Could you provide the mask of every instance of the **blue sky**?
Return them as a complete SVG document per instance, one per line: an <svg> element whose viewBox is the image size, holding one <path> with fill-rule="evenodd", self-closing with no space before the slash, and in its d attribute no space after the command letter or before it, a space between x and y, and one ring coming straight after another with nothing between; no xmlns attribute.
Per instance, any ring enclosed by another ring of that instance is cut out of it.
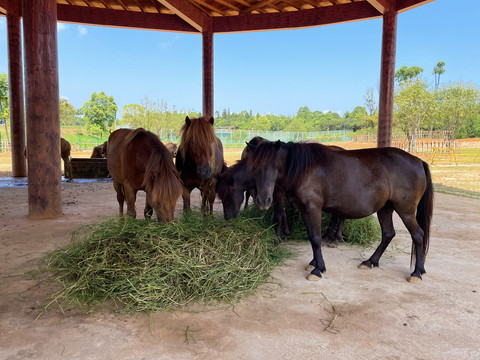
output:
<svg viewBox="0 0 480 360"><path fill-rule="evenodd" d="M215 34L214 39L214 109L220 111L227 108L235 112L252 109L253 113L294 115L300 107L307 106L312 110L343 112L353 110L355 106L364 105L364 98L367 88L374 87L377 98L380 67L382 20L376 19L307 29L229 34ZM114 97L120 111L125 104L139 103L146 97L153 101L165 101L170 108L202 112L202 39L200 35L112 28L70 24L58 24L58 37L60 96L67 98L77 109L89 100L92 93L103 91ZM424 77L433 83L432 71L438 61L444 61L446 70L441 79L442 84L461 80L480 86L480 2L476 0L438 0L398 15L396 68L416 65L424 68ZM0 18L0 73L8 72L5 18Z"/></svg>

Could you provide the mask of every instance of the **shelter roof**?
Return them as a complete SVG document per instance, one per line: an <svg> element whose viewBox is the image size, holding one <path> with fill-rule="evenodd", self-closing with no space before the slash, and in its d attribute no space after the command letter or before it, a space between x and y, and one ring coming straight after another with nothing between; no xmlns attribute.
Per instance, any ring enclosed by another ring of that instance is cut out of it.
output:
<svg viewBox="0 0 480 360"><path fill-rule="evenodd" d="M58 0L58 21L96 25L195 33L206 31L216 33L273 30L319 26L381 17L384 12L389 11L401 12L434 0ZM0 12L14 11L21 14L21 0L0 0Z"/></svg>

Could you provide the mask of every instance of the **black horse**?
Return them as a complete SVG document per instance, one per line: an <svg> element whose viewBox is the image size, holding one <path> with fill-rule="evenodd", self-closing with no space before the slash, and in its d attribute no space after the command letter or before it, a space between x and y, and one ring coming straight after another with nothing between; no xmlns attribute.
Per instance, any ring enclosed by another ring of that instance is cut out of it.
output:
<svg viewBox="0 0 480 360"><path fill-rule="evenodd" d="M433 209L433 186L428 165L422 160L399 149L393 148L380 148L337 151L321 144L307 143L284 143L279 141L275 143L264 142L258 145L249 158L249 165L255 175L257 193L256 202L261 209L266 209L272 204L274 184L284 184L287 197L292 204L302 213L312 247L314 259L311 263L314 267L309 276L308 280L318 280L326 269L321 250L321 229L322 209L341 218L362 218L377 212L382 232L382 241L370 258L360 264L360 268L371 268L378 265L381 256L395 235L392 217L393 211L397 212L412 237L412 264L415 258L415 268L408 281L413 282L422 279L421 275L425 273L424 263L428 251L430 226Z"/></svg>

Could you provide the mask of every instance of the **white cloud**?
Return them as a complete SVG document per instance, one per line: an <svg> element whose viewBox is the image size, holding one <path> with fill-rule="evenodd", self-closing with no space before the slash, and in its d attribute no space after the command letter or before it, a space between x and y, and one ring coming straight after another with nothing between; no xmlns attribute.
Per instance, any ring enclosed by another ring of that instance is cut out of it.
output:
<svg viewBox="0 0 480 360"><path fill-rule="evenodd" d="M58 33L60 31L62 31L68 28L68 26L66 24L57 22L57 29Z"/></svg>
<svg viewBox="0 0 480 360"><path fill-rule="evenodd" d="M79 26L78 29L78 34L81 36L83 36L87 34L87 28L83 26Z"/></svg>

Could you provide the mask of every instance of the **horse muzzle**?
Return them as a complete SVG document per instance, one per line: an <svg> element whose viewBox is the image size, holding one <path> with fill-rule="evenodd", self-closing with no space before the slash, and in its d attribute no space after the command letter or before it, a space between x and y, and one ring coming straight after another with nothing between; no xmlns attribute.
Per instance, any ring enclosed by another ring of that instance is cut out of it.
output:
<svg viewBox="0 0 480 360"><path fill-rule="evenodd" d="M260 196L258 193L257 196L255 199L255 201L260 210L266 210L271 206L272 202L273 201L271 196L270 195Z"/></svg>
<svg viewBox="0 0 480 360"><path fill-rule="evenodd" d="M200 178L201 180L205 180L210 178L212 174L211 167L209 166L205 166L203 167L199 167L197 170L197 174Z"/></svg>

